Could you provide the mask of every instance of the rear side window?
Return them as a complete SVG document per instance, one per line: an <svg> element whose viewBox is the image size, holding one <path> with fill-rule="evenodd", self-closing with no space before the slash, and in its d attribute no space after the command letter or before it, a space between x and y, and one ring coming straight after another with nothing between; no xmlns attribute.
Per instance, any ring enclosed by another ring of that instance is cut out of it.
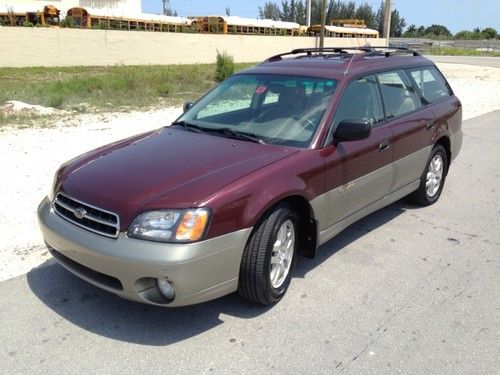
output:
<svg viewBox="0 0 500 375"><path fill-rule="evenodd" d="M403 70L385 72L377 74L381 89L385 107L387 118L397 117L413 111L421 107L420 99L419 99L411 82Z"/></svg>
<svg viewBox="0 0 500 375"><path fill-rule="evenodd" d="M435 102L443 98L450 97L452 93L447 83L440 73L433 67L428 67L421 69L411 70L410 75L422 93L423 102L427 104Z"/></svg>

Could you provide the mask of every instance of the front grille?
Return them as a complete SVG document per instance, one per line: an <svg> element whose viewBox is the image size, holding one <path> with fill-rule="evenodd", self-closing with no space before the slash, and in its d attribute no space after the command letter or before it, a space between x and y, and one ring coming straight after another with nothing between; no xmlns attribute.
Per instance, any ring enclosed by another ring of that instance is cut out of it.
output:
<svg viewBox="0 0 500 375"><path fill-rule="evenodd" d="M61 193L58 193L53 204L55 212L65 219L83 228L95 233L108 237L117 238L119 234L119 220L118 215L90 205L77 200Z"/></svg>

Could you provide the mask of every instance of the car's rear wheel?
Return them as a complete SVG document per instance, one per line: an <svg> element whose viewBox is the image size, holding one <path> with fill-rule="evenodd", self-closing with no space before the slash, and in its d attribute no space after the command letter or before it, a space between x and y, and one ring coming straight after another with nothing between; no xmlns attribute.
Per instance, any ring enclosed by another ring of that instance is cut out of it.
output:
<svg viewBox="0 0 500 375"><path fill-rule="evenodd" d="M256 227L244 251L240 268L238 292L243 298L256 303L268 305L278 302L284 295L290 283L292 274L296 261L297 245L299 241L297 229L298 216L288 205L280 205L270 212Z"/></svg>
<svg viewBox="0 0 500 375"><path fill-rule="evenodd" d="M435 203L440 197L444 184L447 172L448 161L445 149L440 145L436 145L433 149L423 174L421 176L419 188L409 196L412 201L418 204L426 206Z"/></svg>

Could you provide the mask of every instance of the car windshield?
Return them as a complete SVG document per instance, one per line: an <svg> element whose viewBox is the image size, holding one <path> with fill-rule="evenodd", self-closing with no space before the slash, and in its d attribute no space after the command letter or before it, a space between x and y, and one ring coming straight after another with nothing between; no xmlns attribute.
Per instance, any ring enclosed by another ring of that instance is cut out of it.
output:
<svg viewBox="0 0 500 375"><path fill-rule="evenodd" d="M231 77L223 82L199 101L174 123L191 129L198 132L205 132L252 141L269 144L276 144L307 148L322 119L336 89L338 82L331 79L307 77L288 75L252 74L239 74Z"/></svg>

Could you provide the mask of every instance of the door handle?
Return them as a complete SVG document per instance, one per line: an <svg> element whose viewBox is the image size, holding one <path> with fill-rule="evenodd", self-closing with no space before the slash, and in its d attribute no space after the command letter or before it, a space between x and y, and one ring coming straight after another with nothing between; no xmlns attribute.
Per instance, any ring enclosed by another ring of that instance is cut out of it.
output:
<svg viewBox="0 0 500 375"><path fill-rule="evenodd" d="M427 120L426 126L426 130L430 130L435 124L434 120L429 120L428 122Z"/></svg>
<svg viewBox="0 0 500 375"><path fill-rule="evenodd" d="M379 152L382 152L388 150L390 148L390 144L389 140L386 140L382 141L379 145Z"/></svg>

